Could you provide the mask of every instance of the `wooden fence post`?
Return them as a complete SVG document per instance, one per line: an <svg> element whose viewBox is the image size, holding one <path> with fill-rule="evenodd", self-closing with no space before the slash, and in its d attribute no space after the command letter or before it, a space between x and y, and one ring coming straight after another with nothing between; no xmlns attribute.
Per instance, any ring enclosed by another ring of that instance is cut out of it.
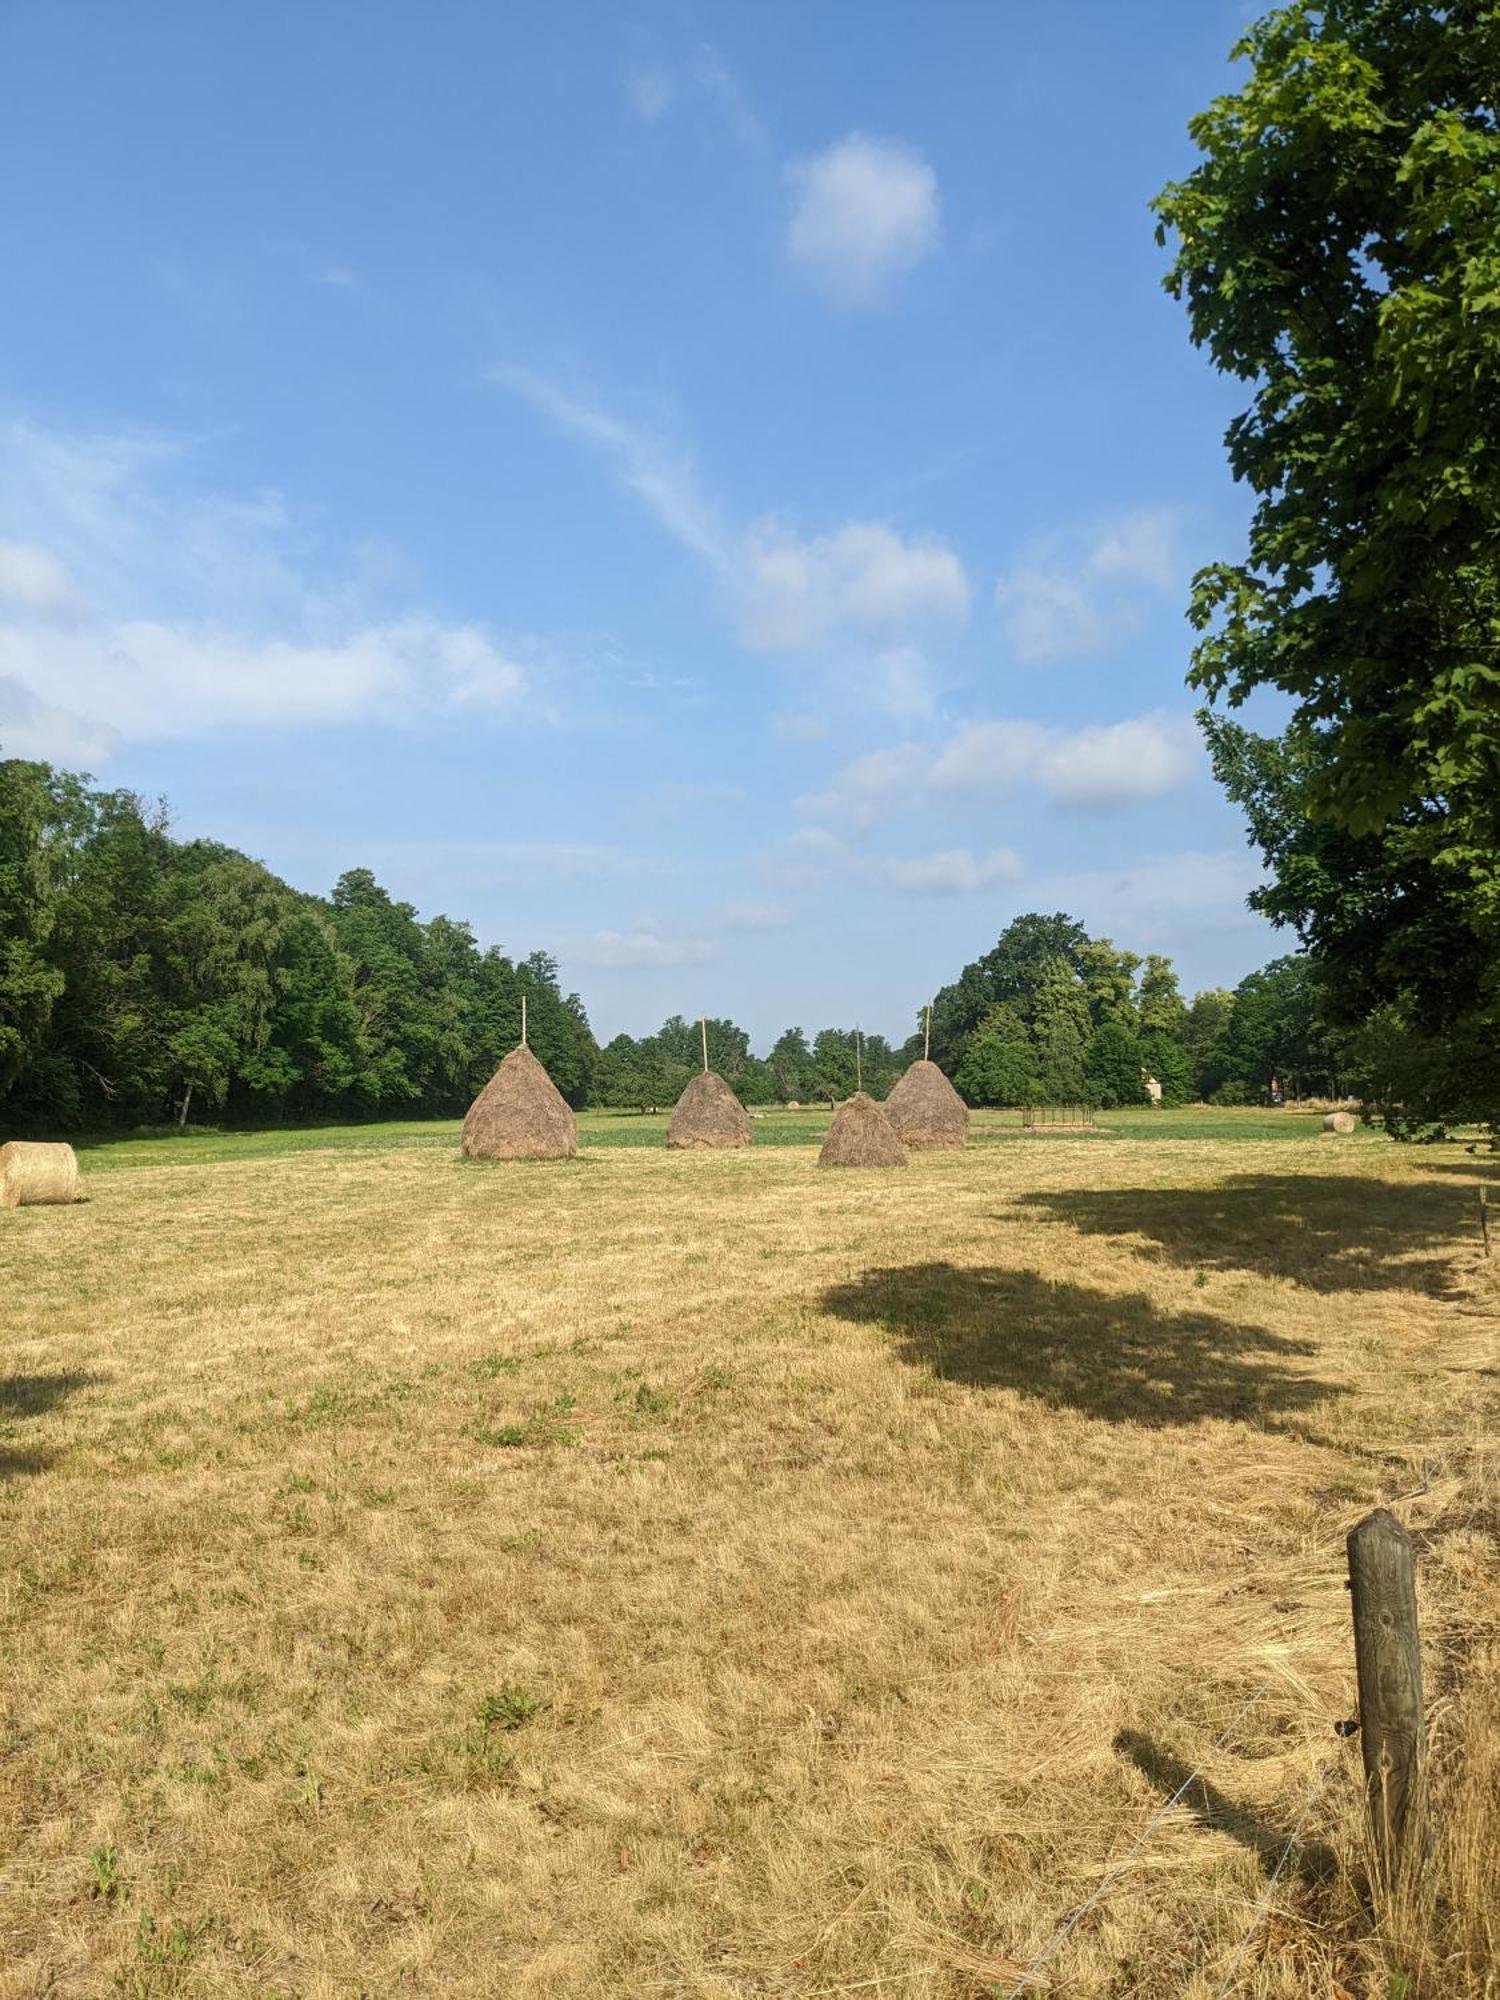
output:
<svg viewBox="0 0 1500 2000"><path fill-rule="evenodd" d="M1377 1509L1355 1525L1347 1540L1358 1683L1360 1732L1370 1823L1378 1869L1388 1893L1398 1881L1409 1822L1417 1802L1425 1750L1425 1732L1413 1545L1409 1533L1388 1510Z"/></svg>

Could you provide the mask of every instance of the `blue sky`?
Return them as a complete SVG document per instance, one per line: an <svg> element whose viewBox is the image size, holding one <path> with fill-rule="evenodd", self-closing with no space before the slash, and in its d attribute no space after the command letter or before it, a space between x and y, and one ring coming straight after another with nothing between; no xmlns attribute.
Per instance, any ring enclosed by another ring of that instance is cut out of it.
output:
<svg viewBox="0 0 1500 2000"><path fill-rule="evenodd" d="M179 832L225 838L310 890L361 864L423 911L470 918L483 942L555 951L601 1035L650 1029L669 1011L731 1013L764 1039L791 1021L907 1032L923 1000L1023 910L1065 908L1124 945L1172 953L1188 988L1234 981L1285 945L1242 906L1256 873L1238 817L1217 795L1191 725L1184 604L1193 567L1240 548L1245 510L1220 444L1237 396L1188 345L1183 314L1164 294L1147 201L1192 162L1186 120L1234 79L1226 55L1247 14L1239 0L953 0L953 4L420 4L420 0L260 0L251 8L8 0L0 13L0 239L8 300L0 327L0 746L170 799Z"/></svg>

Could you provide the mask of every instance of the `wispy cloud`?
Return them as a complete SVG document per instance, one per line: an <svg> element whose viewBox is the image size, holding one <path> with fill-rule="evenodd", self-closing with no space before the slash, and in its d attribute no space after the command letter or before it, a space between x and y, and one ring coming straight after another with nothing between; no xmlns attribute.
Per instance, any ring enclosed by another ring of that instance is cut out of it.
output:
<svg viewBox="0 0 1500 2000"><path fill-rule="evenodd" d="M702 490L691 455L652 430L620 418L528 369L504 366L493 371L493 379L524 398L562 429L603 456L619 481L671 537L722 574L728 574L733 565L728 540L716 508Z"/></svg>
<svg viewBox="0 0 1500 2000"><path fill-rule="evenodd" d="M703 41L685 55L636 60L628 65L625 74L625 96L632 113L645 124L655 125L682 110L698 110L747 151L763 152L769 142L767 131L749 96L721 54L713 45Z"/></svg>
<svg viewBox="0 0 1500 2000"><path fill-rule="evenodd" d="M1033 664L1101 651L1131 638L1144 626L1152 601L1174 590L1182 575L1175 516L1163 508L1125 514L1085 535L1047 537L1031 544L996 586L995 598L1007 647L1018 661Z"/></svg>
<svg viewBox="0 0 1500 2000"><path fill-rule="evenodd" d="M725 905L720 917L722 928L732 931L755 933L773 931L787 927L791 921L791 912L783 903L765 900L730 901Z"/></svg>
<svg viewBox="0 0 1500 2000"><path fill-rule="evenodd" d="M12 749L25 741L35 754L99 762L118 741L187 736L231 725L286 726L377 716L397 723L423 711L512 712L529 686L529 671L484 628L378 604L354 564L341 575L315 570L314 538L300 535L284 503L273 493L238 501L194 490L186 479L191 452L181 443L154 437L68 437L17 425L7 432L0 488L0 531L24 521L29 539L0 541L0 724Z"/></svg>
<svg viewBox="0 0 1500 2000"><path fill-rule="evenodd" d="M710 939L692 936L665 936L647 928L628 930L599 930L567 953L571 962L611 969L665 968L706 962L717 955L717 945Z"/></svg>
<svg viewBox="0 0 1500 2000"><path fill-rule="evenodd" d="M914 896L965 896L1008 888L1020 881L1025 873L1021 859L1012 848L996 848L979 854L964 845L913 856L866 853L827 827L811 826L799 829L781 843L771 862L772 873L790 888L813 889L839 878L852 878Z"/></svg>
<svg viewBox="0 0 1500 2000"><path fill-rule="evenodd" d="M938 249L941 238L941 211L936 174L922 156L905 144L855 132L808 159L793 163L785 170L792 198L785 245L791 264L831 306L844 311L878 308L889 303L902 280Z"/></svg>
<svg viewBox="0 0 1500 2000"><path fill-rule="evenodd" d="M1019 856L1008 847L977 855L964 846L908 858L882 857L873 864L882 877L899 891L921 895L966 895L1013 885L1022 878L1024 870Z"/></svg>
<svg viewBox="0 0 1500 2000"><path fill-rule="evenodd" d="M1182 852L1147 857L1112 868L1051 874L1031 885L1037 908L1065 908L1089 926L1129 940L1137 948L1180 949L1185 937L1200 940L1208 936L1270 937L1269 924L1246 908L1246 898L1264 877L1258 858L1242 846L1227 850Z"/></svg>

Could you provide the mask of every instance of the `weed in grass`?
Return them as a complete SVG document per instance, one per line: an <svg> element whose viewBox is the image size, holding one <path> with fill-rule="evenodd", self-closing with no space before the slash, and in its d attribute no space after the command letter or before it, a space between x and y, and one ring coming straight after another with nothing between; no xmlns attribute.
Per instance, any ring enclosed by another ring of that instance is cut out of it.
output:
<svg viewBox="0 0 1500 2000"><path fill-rule="evenodd" d="M92 1878L91 1895L112 1902L121 1893L122 1885L120 1877L118 1851L113 1844L102 1844L91 1850L90 1861Z"/></svg>
<svg viewBox="0 0 1500 2000"><path fill-rule="evenodd" d="M184 1966L192 1956L197 1942L211 1929L212 1919L202 1918L190 1926L175 1921L163 1930L154 1916L143 1908L139 1913L136 1934L136 1951L148 1965L164 1968Z"/></svg>
<svg viewBox="0 0 1500 2000"><path fill-rule="evenodd" d="M534 1526L524 1531L500 1537L497 1544L498 1549L504 1553L525 1553L540 1546L542 1539L542 1530L538 1527Z"/></svg>
<svg viewBox="0 0 1500 2000"><path fill-rule="evenodd" d="M498 1355L488 1355L476 1359L469 1363L469 1373L478 1380L491 1380L517 1373L522 1365L517 1357Z"/></svg>
<svg viewBox="0 0 1500 2000"><path fill-rule="evenodd" d="M505 1684L497 1691L486 1695L479 1706L478 1720L483 1728L511 1731L521 1728L535 1718L548 1705L545 1699L534 1695L519 1685Z"/></svg>
<svg viewBox="0 0 1500 2000"><path fill-rule="evenodd" d="M473 1433L476 1442L482 1445L501 1448L522 1448L538 1441L529 1422L495 1426L475 1426Z"/></svg>
<svg viewBox="0 0 1500 2000"><path fill-rule="evenodd" d="M643 1382L637 1386L633 1399L633 1406L637 1413L646 1416L665 1416L671 1413L675 1406L675 1400L671 1394Z"/></svg>
<svg viewBox="0 0 1500 2000"><path fill-rule="evenodd" d="M570 1395L562 1395L546 1406L533 1412L522 1422L492 1427L479 1425L472 1434L480 1444L508 1448L542 1446L571 1447L579 1441L581 1430L562 1421L575 1409L576 1399Z"/></svg>

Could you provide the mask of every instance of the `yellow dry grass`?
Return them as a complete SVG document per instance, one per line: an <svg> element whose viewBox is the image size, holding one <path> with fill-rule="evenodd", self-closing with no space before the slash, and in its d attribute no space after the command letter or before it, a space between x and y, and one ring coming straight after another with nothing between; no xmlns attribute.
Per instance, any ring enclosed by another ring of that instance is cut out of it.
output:
<svg viewBox="0 0 1500 2000"><path fill-rule="evenodd" d="M1081 1996L1453 1996L1497 1994L1496 1322L1473 1234L1473 1161L1383 1146L1071 1141L916 1155L905 1175L819 1173L810 1147L723 1156L615 1149L567 1165L478 1167L427 1149L123 1170L94 1177L87 1207L17 1212L0 1233L8 1381L0 1386L5 1672L0 1842L0 1994L687 1996L985 1996L1008 1993L1078 1903L1109 1884L1026 1990ZM1434 1907L1372 1919L1361 1899L1356 1747L1333 1732L1354 1705L1341 1535L1367 1507L1394 1499L1419 1532L1438 1801ZM1201 1760L1204 1772L1137 1850L1132 1843Z"/></svg>

